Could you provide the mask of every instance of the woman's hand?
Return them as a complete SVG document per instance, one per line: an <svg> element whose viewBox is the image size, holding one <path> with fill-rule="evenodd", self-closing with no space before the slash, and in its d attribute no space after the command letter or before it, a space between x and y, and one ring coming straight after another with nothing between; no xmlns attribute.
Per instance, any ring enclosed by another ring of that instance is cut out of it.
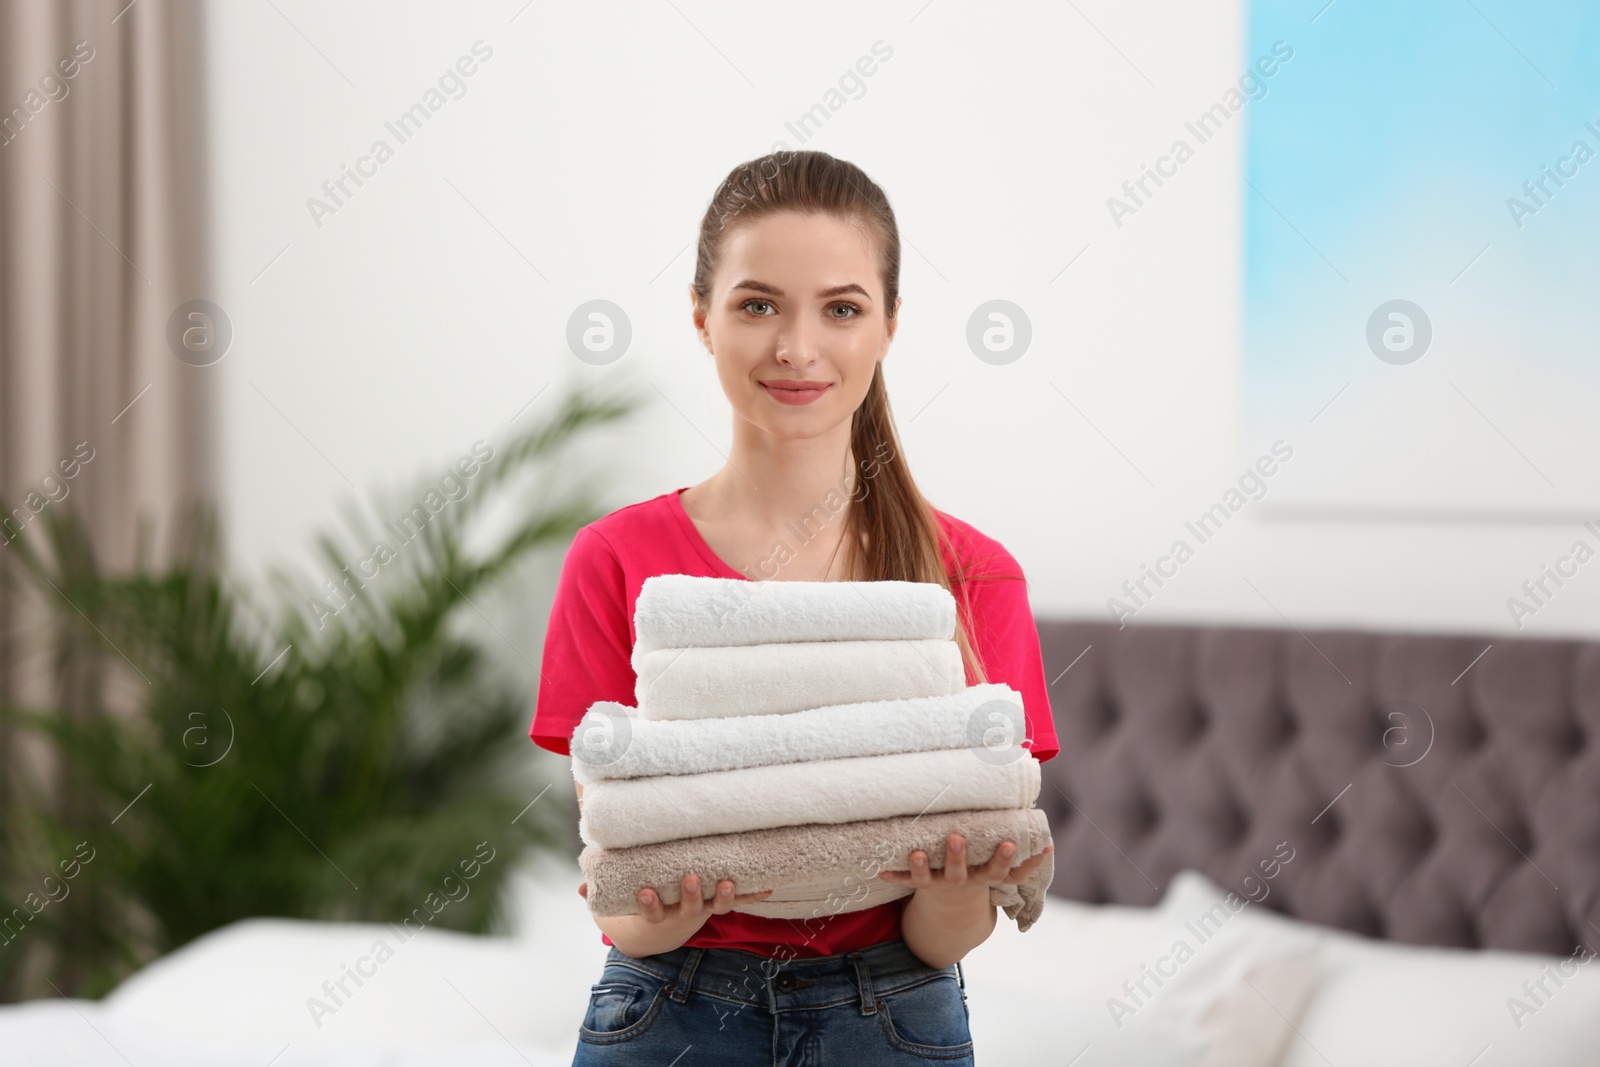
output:
<svg viewBox="0 0 1600 1067"><path fill-rule="evenodd" d="M736 885L733 880L725 879L720 882L716 896L709 902L702 899L698 875L688 874L681 881L681 899L677 904L665 905L654 888L645 887L638 892L639 917L652 924L685 924L697 929L712 914L724 914L736 906L764 899L775 890L768 890L743 894L735 894ZM587 899L587 882L579 885L579 894Z"/></svg>
<svg viewBox="0 0 1600 1067"><path fill-rule="evenodd" d="M1045 855L1053 850L1052 844L1017 867L1011 866L1011 859L1016 853L1016 845L1010 840L1003 841L988 863L975 866L965 864L965 835L951 832L946 841L946 863L941 870L930 870L926 852L918 848L910 854L910 871L880 871L877 876L884 881L913 887L920 896L923 892L954 904L981 896L986 901L989 886L1023 883L1042 863Z"/></svg>
<svg viewBox="0 0 1600 1067"><path fill-rule="evenodd" d="M910 871L881 871L878 878L915 889L901 916L902 937L915 956L931 967L946 967L960 960L973 948L988 938L995 927L997 907L989 900L990 886L1021 883L1037 869L1052 846L1015 868L1010 865L1017 848L1012 841L1003 841L988 863L970 867L965 863L966 847L964 836L955 832L947 835L945 867L936 872L930 869L925 850L914 850L910 855Z"/></svg>
<svg viewBox="0 0 1600 1067"><path fill-rule="evenodd" d="M773 890L736 895L734 881L723 879L716 897L710 902L702 901L698 876L688 874L682 881L682 898L678 904L664 906L655 888L641 889L638 894L639 913L619 916L594 916L594 921L615 947L625 954L637 958L669 951L679 947L696 934L711 915L725 913L737 905L765 899ZM579 894L587 898L587 882L579 885Z"/></svg>

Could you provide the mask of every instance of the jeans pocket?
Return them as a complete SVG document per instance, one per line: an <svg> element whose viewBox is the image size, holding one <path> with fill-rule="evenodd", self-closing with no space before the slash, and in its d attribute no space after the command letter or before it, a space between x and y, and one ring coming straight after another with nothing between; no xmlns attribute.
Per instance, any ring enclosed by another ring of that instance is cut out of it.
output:
<svg viewBox="0 0 1600 1067"><path fill-rule="evenodd" d="M609 1044L631 1040L644 1034L659 1016L665 999L666 984L663 980L626 967L608 966L604 970L600 981L592 986L585 1016L579 1028L580 1040L597 1044Z"/></svg>
<svg viewBox="0 0 1600 1067"><path fill-rule="evenodd" d="M973 1046L963 992L954 973L943 974L901 990L881 996L878 1000L880 1025L892 1047L933 1060L958 1060L973 1056Z"/></svg>

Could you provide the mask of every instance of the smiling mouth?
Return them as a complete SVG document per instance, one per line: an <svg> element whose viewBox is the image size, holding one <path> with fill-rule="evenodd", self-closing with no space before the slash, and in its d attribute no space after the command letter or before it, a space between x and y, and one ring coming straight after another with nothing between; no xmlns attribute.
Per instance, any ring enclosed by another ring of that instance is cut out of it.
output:
<svg viewBox="0 0 1600 1067"><path fill-rule="evenodd" d="M818 383L799 386L782 384L769 381L760 383L772 397L780 402L792 405L809 403L820 397L831 387L832 383Z"/></svg>

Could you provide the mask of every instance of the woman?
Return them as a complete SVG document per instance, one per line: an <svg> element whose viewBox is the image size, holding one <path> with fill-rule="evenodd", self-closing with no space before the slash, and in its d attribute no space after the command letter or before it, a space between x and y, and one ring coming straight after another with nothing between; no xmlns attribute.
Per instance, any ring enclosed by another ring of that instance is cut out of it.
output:
<svg viewBox="0 0 1600 1067"><path fill-rule="evenodd" d="M762 580L899 580L937 582L949 589L960 607L956 636L971 684L1003 681L1021 693L1034 758L1049 759L1057 750L1037 634L1020 567L999 543L925 503L899 451L881 368L898 324L900 240L888 199L859 168L821 152L771 154L734 168L703 216L691 293L694 323L734 411L733 446L727 465L704 482L617 510L578 531L565 562L552 609L531 738L563 755L585 710L598 699L633 704L633 606L645 578L670 573ZM652 888L640 890L638 915L596 918L609 954L583 1020L575 1063L857 1064L973 1061L960 959L989 936L997 922L988 887L1022 882L1043 860L1039 855L1013 868L1014 842L979 867L965 864L962 836L952 834L944 869L930 870L925 852L912 853L912 871L876 875L915 889L910 896L872 908L800 921L761 918L730 909L768 896L723 881L707 902L694 872L683 877L681 902L668 906Z"/></svg>

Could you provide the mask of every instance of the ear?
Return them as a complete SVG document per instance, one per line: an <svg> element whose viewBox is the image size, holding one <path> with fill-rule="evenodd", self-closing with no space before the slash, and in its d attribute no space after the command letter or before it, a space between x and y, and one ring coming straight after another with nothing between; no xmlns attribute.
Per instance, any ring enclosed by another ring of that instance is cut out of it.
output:
<svg viewBox="0 0 1600 1067"><path fill-rule="evenodd" d="M903 297L897 295L894 307L894 315L886 320L886 334L880 352L879 359L880 363L887 356L890 344L893 340L900 321L900 314L903 301Z"/></svg>
<svg viewBox="0 0 1600 1067"><path fill-rule="evenodd" d="M706 327L706 311L699 306L692 285L689 288L693 326L708 354L712 352L709 332Z"/></svg>

